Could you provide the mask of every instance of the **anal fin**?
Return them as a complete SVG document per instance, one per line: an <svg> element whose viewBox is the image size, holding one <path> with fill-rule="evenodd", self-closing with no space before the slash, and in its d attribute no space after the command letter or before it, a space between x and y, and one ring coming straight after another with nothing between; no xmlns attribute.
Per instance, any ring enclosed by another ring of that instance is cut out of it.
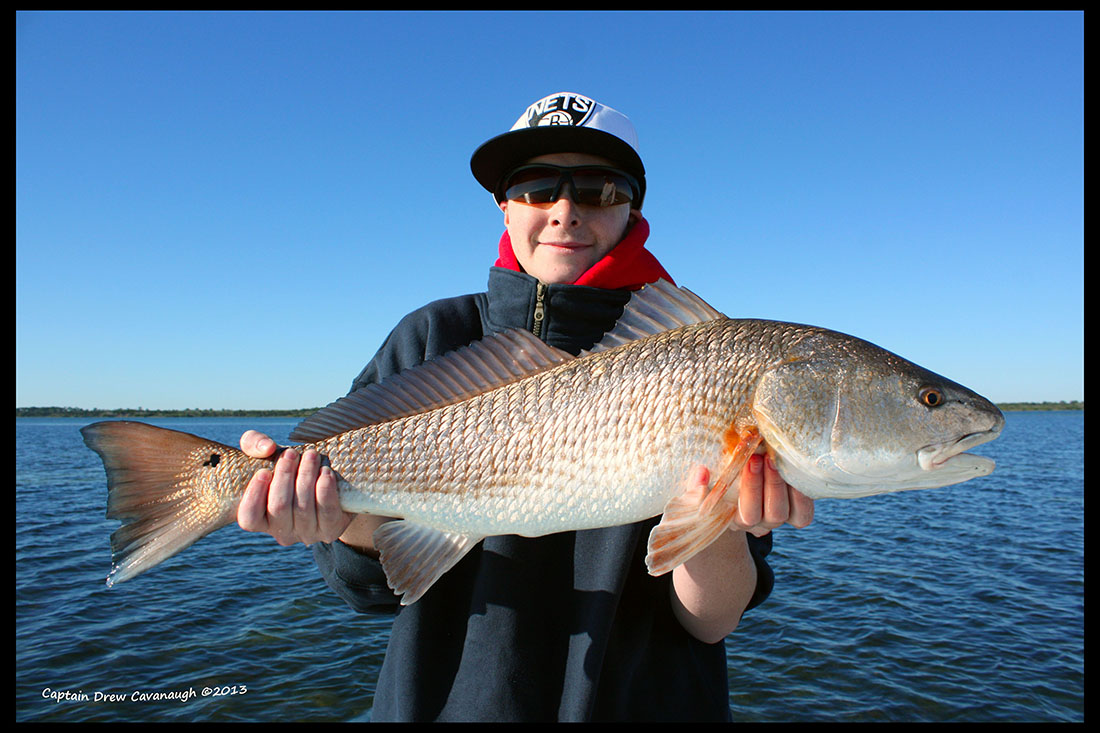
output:
<svg viewBox="0 0 1100 733"><path fill-rule="evenodd" d="M400 605L410 605L421 597L439 578L459 561L483 538L442 531L406 520L396 520L382 524L374 533L373 537L388 584L401 598Z"/></svg>
<svg viewBox="0 0 1100 733"><path fill-rule="evenodd" d="M709 490L698 487L692 487L666 504L661 521L651 531L648 542L648 551L645 562L650 575L658 576L668 572L692 557L711 543L729 526L737 512L737 497L736 490L741 470L763 440L756 428L751 427L741 432L723 468Z"/></svg>

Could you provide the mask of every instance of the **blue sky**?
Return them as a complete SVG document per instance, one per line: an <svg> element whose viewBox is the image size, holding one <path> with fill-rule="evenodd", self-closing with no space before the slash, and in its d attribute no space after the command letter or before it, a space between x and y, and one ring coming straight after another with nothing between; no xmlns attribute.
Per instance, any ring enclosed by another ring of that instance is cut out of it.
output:
<svg viewBox="0 0 1100 733"><path fill-rule="evenodd" d="M16 14L16 406L281 409L322 405L342 395L401 315L433 299L483 289L503 225L501 214L469 174L468 157L481 142L507 129L529 103L555 91L577 91L626 113L637 127L649 185L644 212L652 227L649 247L675 277L728 315L808 322L861 336L1000 401L1083 400L1083 14L1079 12L955 13L534 13L35 13Z"/></svg>

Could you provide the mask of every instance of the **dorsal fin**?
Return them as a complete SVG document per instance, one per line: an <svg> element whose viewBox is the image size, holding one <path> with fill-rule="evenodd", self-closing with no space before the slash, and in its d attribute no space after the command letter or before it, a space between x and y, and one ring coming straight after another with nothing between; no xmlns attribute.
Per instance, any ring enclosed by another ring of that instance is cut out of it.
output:
<svg viewBox="0 0 1100 733"><path fill-rule="evenodd" d="M368 385L328 405L301 422L290 434L292 441L313 442L368 425L389 421L457 402L545 370L574 357L569 353L551 346L525 330L514 329L494 334L387 378L379 383Z"/></svg>
<svg viewBox="0 0 1100 733"><path fill-rule="evenodd" d="M451 404L543 371L573 358L569 353L551 346L524 330L514 329L489 335L478 341L360 389L328 405L301 422L290 434L292 441L313 442L368 425L389 421ZM585 355L613 348L632 341L679 327L725 317L692 292L661 280L634 292L616 326Z"/></svg>
<svg viewBox="0 0 1100 733"><path fill-rule="evenodd" d="M633 293L631 299L625 307L623 315L616 324L587 354L604 351L638 339L684 326L720 319L726 317L688 289L676 286L663 279L648 285Z"/></svg>

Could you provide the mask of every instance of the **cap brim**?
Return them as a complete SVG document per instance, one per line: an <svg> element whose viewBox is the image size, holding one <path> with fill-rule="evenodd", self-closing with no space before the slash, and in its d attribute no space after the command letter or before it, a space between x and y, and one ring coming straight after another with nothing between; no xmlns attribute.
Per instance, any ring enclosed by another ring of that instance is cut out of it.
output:
<svg viewBox="0 0 1100 733"><path fill-rule="evenodd" d="M645 192L645 171L641 159L631 146L616 136L599 130L572 126L546 126L514 130L495 137L482 144L472 155L470 165L475 179L488 191L495 194L498 183L504 175L534 157L554 153L574 152L600 156L609 160L638 179L641 189L639 200L631 205L639 209Z"/></svg>

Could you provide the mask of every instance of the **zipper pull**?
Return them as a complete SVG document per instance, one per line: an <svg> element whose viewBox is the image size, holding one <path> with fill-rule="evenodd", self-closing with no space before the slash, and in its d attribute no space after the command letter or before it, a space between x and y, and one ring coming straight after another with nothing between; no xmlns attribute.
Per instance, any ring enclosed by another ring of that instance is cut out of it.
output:
<svg viewBox="0 0 1100 733"><path fill-rule="evenodd" d="M537 285L536 294L536 300L534 314L534 323L531 331L538 337L542 338L543 323L545 316L545 294L547 286L540 281Z"/></svg>

